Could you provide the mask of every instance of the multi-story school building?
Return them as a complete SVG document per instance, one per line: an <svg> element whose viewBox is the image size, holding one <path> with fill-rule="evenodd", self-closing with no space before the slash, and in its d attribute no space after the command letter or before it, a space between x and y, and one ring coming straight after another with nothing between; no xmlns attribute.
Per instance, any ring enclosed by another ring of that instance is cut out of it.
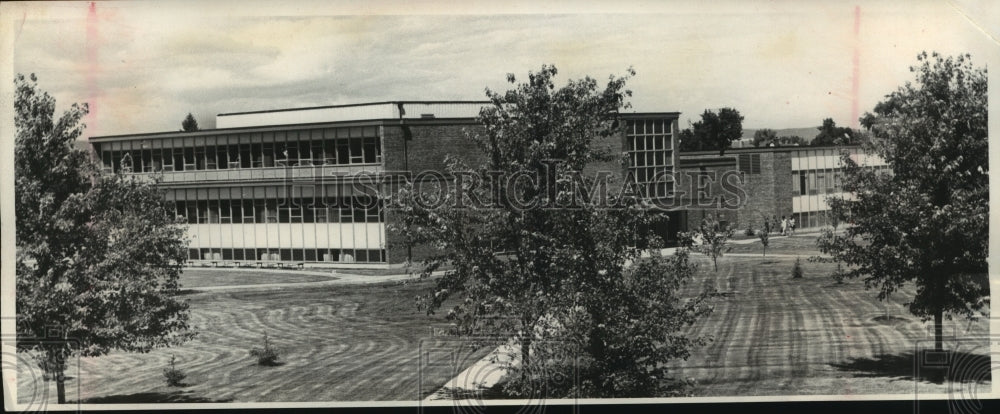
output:
<svg viewBox="0 0 1000 414"><path fill-rule="evenodd" d="M421 258L421 248L404 246L385 226L395 218L378 197L380 181L387 173L443 171L445 155L452 154L474 162L482 157L468 135L481 128L476 118L485 101L405 101L219 114L216 129L191 132L169 132L90 137L93 152L106 171L156 176L178 215L188 222L189 259L195 261L255 263L260 262L300 263L305 265L358 267L379 266ZM654 177L685 171L700 173L721 169L738 170L749 195L744 206L734 210L721 205L679 206L671 211L669 225L659 230L668 240L712 212L721 219L737 226L748 225L764 215L795 215L802 227L823 226L824 195L836 192L837 153L835 149L796 148L734 149L721 156L716 153L678 153L678 112L622 113L626 133L605 143L612 151L618 147L627 158L625 167L614 161L594 168L614 171L631 180L649 197L671 198L676 190L673 182L655 181ZM367 180L371 185L356 185Z"/></svg>

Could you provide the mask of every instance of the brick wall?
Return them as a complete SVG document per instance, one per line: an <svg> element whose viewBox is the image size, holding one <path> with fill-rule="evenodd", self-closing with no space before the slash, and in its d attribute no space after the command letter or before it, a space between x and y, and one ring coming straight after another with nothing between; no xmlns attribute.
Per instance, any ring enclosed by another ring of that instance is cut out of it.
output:
<svg viewBox="0 0 1000 414"><path fill-rule="evenodd" d="M688 207L686 223L688 229L692 229L699 225L702 219L712 214L717 220L724 220L736 227L737 231L742 231L749 227L756 229L763 228L763 218L776 216L780 220L781 216L791 216L792 210L791 158L789 151L753 151L748 153L760 155L760 173L753 174L748 171L743 171L741 187L744 191L745 198L737 209ZM738 157L745 151L729 151L723 157L710 153L681 154L687 171L697 170L696 165L700 163L707 164L705 170L720 173L727 169L738 170ZM713 195L722 190L720 183L714 183L712 187ZM732 159L730 163L724 163L722 159Z"/></svg>
<svg viewBox="0 0 1000 414"><path fill-rule="evenodd" d="M409 132L401 125L385 125L383 131L383 156L386 171L409 171L415 174L421 171L445 171L445 155L452 155L460 158L473 168L485 161L485 157L479 147L471 140L470 135L483 127L476 124L423 124L415 123L408 126ZM612 155L614 159L590 164L583 171L584 176L593 178L598 171L609 171L612 175L612 183L609 187L609 191L619 191L623 178L623 170L620 158L622 147L622 136L613 136L594 142L596 147ZM391 231L387 231L387 258L390 263L401 263L407 259L407 250L403 238ZM430 246L413 246L409 249L413 261L420 261L436 251ZM386 215L387 223L393 223L393 211L388 211Z"/></svg>

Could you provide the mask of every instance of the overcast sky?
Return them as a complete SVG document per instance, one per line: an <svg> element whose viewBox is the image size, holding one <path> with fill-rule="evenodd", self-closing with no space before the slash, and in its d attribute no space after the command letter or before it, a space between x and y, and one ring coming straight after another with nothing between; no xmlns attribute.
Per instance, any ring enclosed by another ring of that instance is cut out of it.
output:
<svg viewBox="0 0 1000 414"><path fill-rule="evenodd" d="M996 40L1000 15L995 7L928 1L889 3L856 2L772 2L713 3L712 7L680 3L637 2L626 8L610 2L579 6L553 5L514 7L472 2L439 5L436 9L389 2L289 3L285 5L239 2L181 3L110 2L28 5L20 9L13 36L14 72L38 74L40 87L55 95L62 109L71 102L89 102L91 109L86 136L178 130L184 115L192 111L203 128L213 128L216 113L395 100L482 100L484 88L503 89L507 72L523 77L547 62L559 68L559 82L588 75L603 80L632 66L638 73L629 83L635 111L680 111L683 128L706 108L735 107L745 116L744 128L813 127L829 116L840 125L857 126L857 117L913 75L908 70L921 50L973 54L973 62L982 67L999 52Z"/></svg>

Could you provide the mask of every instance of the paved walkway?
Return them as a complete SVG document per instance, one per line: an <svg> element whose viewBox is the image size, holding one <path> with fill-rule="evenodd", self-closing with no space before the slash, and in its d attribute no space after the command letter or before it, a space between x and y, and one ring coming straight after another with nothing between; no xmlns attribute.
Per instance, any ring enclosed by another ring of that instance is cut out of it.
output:
<svg viewBox="0 0 1000 414"><path fill-rule="evenodd" d="M362 275L337 272L294 271L294 273L329 277L329 280L305 282L286 282L255 284L233 285L205 286L188 288L183 290L211 292L239 290L273 290L289 288L314 287L337 285L350 285L369 284L398 281L416 280L420 278L419 273L410 274L376 275ZM251 271L259 271L256 269L213 269L211 270L234 271L246 272ZM431 277L436 277L444 274L444 270L431 273Z"/></svg>
<svg viewBox="0 0 1000 414"><path fill-rule="evenodd" d="M490 389L506 376L506 364L517 365L520 358L512 358L511 355L519 355L519 346L513 344L502 345L472 365L467 368L425 399L425 401L456 400L481 400L481 391Z"/></svg>

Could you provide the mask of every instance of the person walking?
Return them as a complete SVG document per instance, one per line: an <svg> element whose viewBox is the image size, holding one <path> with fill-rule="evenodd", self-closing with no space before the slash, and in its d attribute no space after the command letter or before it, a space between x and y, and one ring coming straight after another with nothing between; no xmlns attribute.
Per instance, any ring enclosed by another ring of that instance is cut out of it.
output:
<svg viewBox="0 0 1000 414"><path fill-rule="evenodd" d="M777 232L779 229L780 223L776 215L774 215L772 216L772 220L773 228L774 232Z"/></svg>
<svg viewBox="0 0 1000 414"><path fill-rule="evenodd" d="M790 220L789 224L790 226L790 231L792 235L794 235L796 226L796 221L795 217L791 217Z"/></svg>
<svg viewBox="0 0 1000 414"><path fill-rule="evenodd" d="M764 220L763 231L768 234L770 233L771 229L771 224L769 218L768 219L765 215Z"/></svg>
<svg viewBox="0 0 1000 414"><path fill-rule="evenodd" d="M783 236L787 234L788 228L788 221L785 216L782 216L781 221L781 233Z"/></svg>

